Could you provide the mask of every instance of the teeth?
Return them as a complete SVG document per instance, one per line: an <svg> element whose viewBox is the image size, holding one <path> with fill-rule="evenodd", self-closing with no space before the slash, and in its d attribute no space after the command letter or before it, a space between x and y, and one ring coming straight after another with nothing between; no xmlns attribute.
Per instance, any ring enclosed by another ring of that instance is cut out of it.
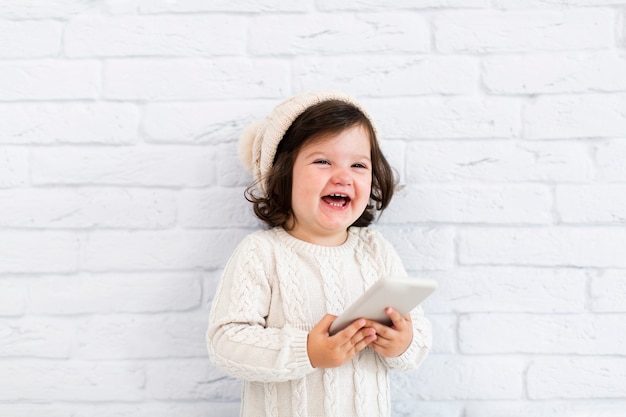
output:
<svg viewBox="0 0 626 417"><path fill-rule="evenodd" d="M328 204L335 207L342 207L346 206L349 202L350 201L350 197L348 195L340 193L332 193L330 194L329 194L324 197L324 201Z"/></svg>

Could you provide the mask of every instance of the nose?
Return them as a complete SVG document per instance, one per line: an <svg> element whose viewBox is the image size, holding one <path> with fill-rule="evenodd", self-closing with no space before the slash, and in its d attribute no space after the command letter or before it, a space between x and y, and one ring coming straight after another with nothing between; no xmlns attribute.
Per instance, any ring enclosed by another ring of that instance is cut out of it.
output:
<svg viewBox="0 0 626 417"><path fill-rule="evenodd" d="M352 185L353 180L352 176L347 168L339 167L334 170L331 180L334 185L348 186Z"/></svg>

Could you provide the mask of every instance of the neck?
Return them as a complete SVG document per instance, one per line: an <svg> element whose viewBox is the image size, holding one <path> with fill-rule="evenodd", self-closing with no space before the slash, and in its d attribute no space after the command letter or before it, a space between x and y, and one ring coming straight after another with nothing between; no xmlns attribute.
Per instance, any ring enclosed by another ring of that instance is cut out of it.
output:
<svg viewBox="0 0 626 417"><path fill-rule="evenodd" d="M348 230L339 233L319 234L314 235L306 233L300 233L297 228L289 227L284 227L285 231L294 237L305 242L317 245L324 246L339 246L345 243L348 237Z"/></svg>

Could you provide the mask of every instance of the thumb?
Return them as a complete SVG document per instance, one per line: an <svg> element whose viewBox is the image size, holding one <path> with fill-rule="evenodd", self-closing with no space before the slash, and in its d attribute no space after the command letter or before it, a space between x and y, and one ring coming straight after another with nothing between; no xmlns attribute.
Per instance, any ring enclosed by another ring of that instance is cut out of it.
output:
<svg viewBox="0 0 626 417"><path fill-rule="evenodd" d="M332 323L337 317L337 316L330 314L325 314L322 318L314 327L317 330L324 332L328 332L330 327Z"/></svg>

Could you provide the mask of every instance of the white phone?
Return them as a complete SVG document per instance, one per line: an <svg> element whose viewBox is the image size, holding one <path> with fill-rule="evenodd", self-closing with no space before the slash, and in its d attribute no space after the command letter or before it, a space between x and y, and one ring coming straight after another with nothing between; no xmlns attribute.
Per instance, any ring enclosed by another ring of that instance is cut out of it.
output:
<svg viewBox="0 0 626 417"><path fill-rule="evenodd" d="M380 279L340 315L335 320L330 326L329 333L333 335L342 330L357 319L362 318L373 320L382 324L391 325L391 321L385 312L386 307L392 307L404 316L416 307L436 289L438 283L434 280L423 278L402 278L400 279Z"/></svg>

